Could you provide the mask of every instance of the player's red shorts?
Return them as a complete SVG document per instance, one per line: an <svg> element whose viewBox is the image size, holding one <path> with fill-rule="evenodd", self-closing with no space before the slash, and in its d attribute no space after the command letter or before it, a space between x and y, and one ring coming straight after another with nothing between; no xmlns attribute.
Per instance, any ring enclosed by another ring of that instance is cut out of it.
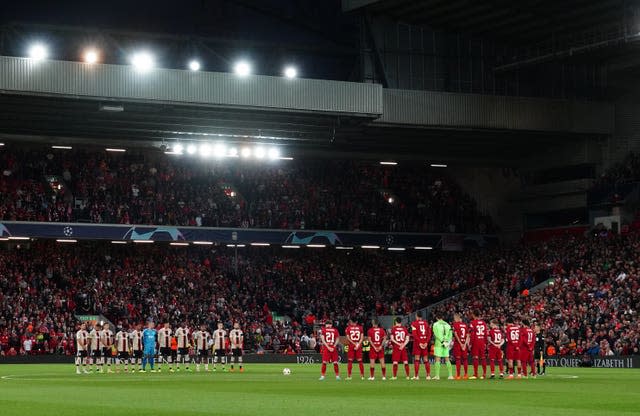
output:
<svg viewBox="0 0 640 416"><path fill-rule="evenodd" d="M420 343L414 342L413 345L413 350L412 352L413 356L425 357L428 358L429 356L429 350L428 343L426 348L421 348L419 344Z"/></svg>
<svg viewBox="0 0 640 416"><path fill-rule="evenodd" d="M392 352L392 362L404 362L408 361L408 355L406 347L401 350L394 348Z"/></svg>
<svg viewBox="0 0 640 416"><path fill-rule="evenodd" d="M322 361L327 363L332 362L338 362L339 356L338 357L338 352L336 348L335 347L333 351L330 351L326 348L324 348L322 354Z"/></svg>
<svg viewBox="0 0 640 416"><path fill-rule="evenodd" d="M375 351L373 347L372 346L369 352L369 359L372 360L380 360L384 359L384 348L380 349L380 351Z"/></svg>
<svg viewBox="0 0 640 416"><path fill-rule="evenodd" d="M533 351L523 348L521 348L520 351L520 358L519 358L522 363L526 364L534 361Z"/></svg>
<svg viewBox="0 0 640 416"><path fill-rule="evenodd" d="M489 346L488 350L489 354L489 359L492 360L502 360L503 357L503 353L501 349L493 346Z"/></svg>
<svg viewBox="0 0 640 416"><path fill-rule="evenodd" d="M453 350L453 356L457 358L464 358L468 357L468 349L462 350L461 346L457 343L454 343Z"/></svg>
<svg viewBox="0 0 640 416"><path fill-rule="evenodd" d="M506 351L506 359L509 360L519 360L520 358L519 348L516 346L511 344L507 344Z"/></svg>
<svg viewBox="0 0 640 416"><path fill-rule="evenodd" d="M352 345L349 345L348 354L347 352L348 360L353 361L353 360L360 361L361 361L363 356L362 349L362 348L355 350Z"/></svg>
<svg viewBox="0 0 640 416"><path fill-rule="evenodd" d="M484 357L486 354L487 348L487 344L484 342L475 342L477 343L472 343L471 348L471 356L476 357Z"/></svg>

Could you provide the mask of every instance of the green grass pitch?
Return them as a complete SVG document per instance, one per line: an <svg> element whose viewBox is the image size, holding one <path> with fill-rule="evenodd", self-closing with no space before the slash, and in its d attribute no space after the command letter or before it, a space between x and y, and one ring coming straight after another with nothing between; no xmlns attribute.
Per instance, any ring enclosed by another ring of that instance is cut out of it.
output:
<svg viewBox="0 0 640 416"><path fill-rule="evenodd" d="M98 374L76 375L73 365L0 365L0 416L49 415L113 416L164 415L180 416L193 415L324 415L328 414L441 415L493 416L500 415L640 415L640 372L636 370L610 369L549 369L548 375L534 380L434 381L408 381L403 378L396 381L362 381L358 378L351 381L337 381L330 375L325 382L318 381L319 365L289 365L293 373L289 376L282 375L283 364L246 365L246 373L194 373Z"/></svg>

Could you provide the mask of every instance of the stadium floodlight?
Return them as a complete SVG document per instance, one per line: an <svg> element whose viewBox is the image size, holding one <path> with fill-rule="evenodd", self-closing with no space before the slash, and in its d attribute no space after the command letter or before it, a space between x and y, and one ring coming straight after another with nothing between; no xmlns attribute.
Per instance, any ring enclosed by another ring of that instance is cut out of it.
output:
<svg viewBox="0 0 640 416"><path fill-rule="evenodd" d="M406 249L402 247L390 247L389 246L388 251L405 251Z"/></svg>
<svg viewBox="0 0 640 416"><path fill-rule="evenodd" d="M211 153L211 147L209 144L205 143L201 145L199 150L200 156L205 157L209 157Z"/></svg>
<svg viewBox="0 0 640 416"><path fill-rule="evenodd" d="M251 74L251 66L248 62L244 61L238 61L234 66L234 73L238 75L239 76L243 77L247 76Z"/></svg>
<svg viewBox="0 0 640 416"><path fill-rule="evenodd" d="M182 144L178 143L174 144L176 145L173 145L173 152L177 154L182 154L184 150L184 146Z"/></svg>
<svg viewBox="0 0 640 416"><path fill-rule="evenodd" d="M354 248L355 247L347 246L336 246L335 248L338 250L353 250Z"/></svg>
<svg viewBox="0 0 640 416"><path fill-rule="evenodd" d="M94 49L88 49L84 54L83 56L85 63L90 64L94 64L98 62L99 56L98 52Z"/></svg>
<svg viewBox="0 0 640 416"><path fill-rule="evenodd" d="M139 52L132 55L131 62L135 69L141 72L147 72L152 69L155 65L153 55L147 52Z"/></svg>
<svg viewBox="0 0 640 416"><path fill-rule="evenodd" d="M121 153L126 152L126 149L118 148L106 148L105 150L109 152Z"/></svg>
<svg viewBox="0 0 640 416"><path fill-rule="evenodd" d="M7 238L10 240L28 240L31 238L29 237L15 236L11 236Z"/></svg>
<svg viewBox="0 0 640 416"><path fill-rule="evenodd" d="M213 245L213 242L209 241L193 241L193 244L196 245Z"/></svg>
<svg viewBox="0 0 640 416"><path fill-rule="evenodd" d="M51 148L54 149L67 150L71 150L72 148L72 146L54 145L52 145Z"/></svg>
<svg viewBox="0 0 640 416"><path fill-rule="evenodd" d="M5 143L0 143L0 147L6 146L5 145Z"/></svg>
<svg viewBox="0 0 640 416"><path fill-rule="evenodd" d="M429 246L417 246L413 248L416 250L432 250L433 248Z"/></svg>
<svg viewBox="0 0 640 416"><path fill-rule="evenodd" d="M197 151L197 147L193 144L191 144L187 146L187 153L191 155L195 154Z"/></svg>
<svg viewBox="0 0 640 416"><path fill-rule="evenodd" d="M378 249L381 247L377 245L362 245L361 248L364 249Z"/></svg>
<svg viewBox="0 0 640 416"><path fill-rule="evenodd" d="M214 146L213 154L214 153L215 158L224 158L227 152L226 147L224 144L219 143Z"/></svg>
<svg viewBox="0 0 640 416"><path fill-rule="evenodd" d="M248 158L250 157L252 153L250 148L248 147L243 147L241 151L241 156L244 158Z"/></svg>
<svg viewBox="0 0 640 416"><path fill-rule="evenodd" d="M56 242L63 243L77 243L77 240L75 239L56 239Z"/></svg>
<svg viewBox="0 0 640 416"><path fill-rule="evenodd" d="M173 246L187 246L190 244L187 242L170 242L170 245Z"/></svg>
<svg viewBox="0 0 640 416"><path fill-rule="evenodd" d="M280 157L277 159L282 160L292 160L295 158L291 157Z"/></svg>
<svg viewBox="0 0 640 416"><path fill-rule="evenodd" d="M391 161L379 161L380 165L389 165L394 166L398 164L397 162Z"/></svg>
<svg viewBox="0 0 640 416"><path fill-rule="evenodd" d="M228 247L234 248L232 247L240 248L244 248L245 246L245 244L227 244L227 248Z"/></svg>
<svg viewBox="0 0 640 416"><path fill-rule="evenodd" d="M48 51L44 44L38 43L34 43L36 44L31 45L28 51L28 56L35 61L39 61L47 59L48 55Z"/></svg>
<svg viewBox="0 0 640 416"><path fill-rule="evenodd" d="M282 248L287 249L298 249L301 247L298 245L283 245Z"/></svg>
<svg viewBox="0 0 640 416"><path fill-rule="evenodd" d="M387 201L389 204L393 204L394 203L394 199L393 197L389 197Z"/></svg>
<svg viewBox="0 0 640 416"><path fill-rule="evenodd" d="M266 150L262 147L256 147L254 150L254 154L257 159L264 159L266 155Z"/></svg>
<svg viewBox="0 0 640 416"><path fill-rule="evenodd" d="M231 147L228 152L228 156L230 157L234 157L234 158L238 157L238 149L234 147Z"/></svg>
<svg viewBox="0 0 640 416"><path fill-rule="evenodd" d="M431 167L438 168L447 168L447 164L430 164Z"/></svg>
<svg viewBox="0 0 640 416"><path fill-rule="evenodd" d="M313 248L324 248L327 246L324 244L307 244L306 247Z"/></svg>
<svg viewBox="0 0 640 416"><path fill-rule="evenodd" d="M110 242L113 244L127 244L127 241L118 240L114 240Z"/></svg>
<svg viewBox="0 0 640 416"><path fill-rule="evenodd" d="M296 68L292 66L286 66L284 70L284 76L287 78L291 79L296 78L298 74Z"/></svg>
<svg viewBox="0 0 640 416"><path fill-rule="evenodd" d="M189 63L189 69L192 71L198 71L201 69L201 65L199 61L195 60L191 60Z"/></svg>
<svg viewBox="0 0 640 416"><path fill-rule="evenodd" d="M265 243L257 242L255 243L251 243L251 246L270 246L270 244L269 243Z"/></svg>
<svg viewBox="0 0 640 416"><path fill-rule="evenodd" d="M133 243L146 244L150 244L154 243L154 240L133 240Z"/></svg>
<svg viewBox="0 0 640 416"><path fill-rule="evenodd" d="M269 159L274 160L278 159L280 157L280 153L279 149L275 148L270 148L268 152L268 155Z"/></svg>

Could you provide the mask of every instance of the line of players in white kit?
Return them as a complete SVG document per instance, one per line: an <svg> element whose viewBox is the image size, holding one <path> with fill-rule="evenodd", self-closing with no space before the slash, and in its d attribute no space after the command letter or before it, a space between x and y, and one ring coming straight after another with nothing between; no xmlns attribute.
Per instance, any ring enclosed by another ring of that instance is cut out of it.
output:
<svg viewBox="0 0 640 416"><path fill-rule="evenodd" d="M159 365L157 371L162 371L162 363L168 364L169 372L180 371L182 365L186 371L192 371L189 364L195 364L196 371L201 371L201 366L208 373L210 364L209 351L213 356L213 371L217 370L218 360L222 365L222 370L226 371L227 357L230 353L230 371L234 371L234 364L237 359L240 372L243 372L243 356L244 334L237 321L227 333L222 322L217 324L217 329L211 334L205 324L192 333L186 324L181 325L174 331L169 323L165 323L159 330L155 331L152 323L148 323L148 328L156 334L152 349L147 345L143 345L143 332L141 323L130 328L122 328L114 335L108 323L96 324L88 332L86 323L81 323L76 335L76 354L75 365L77 374L90 373L93 365L96 372L103 372L106 364L106 373L113 373L112 363L116 373L121 370L135 372L137 367L138 372L147 372L143 365L143 357L151 355L156 358ZM156 372L152 359L150 372ZM172 365L175 361L175 371Z"/></svg>

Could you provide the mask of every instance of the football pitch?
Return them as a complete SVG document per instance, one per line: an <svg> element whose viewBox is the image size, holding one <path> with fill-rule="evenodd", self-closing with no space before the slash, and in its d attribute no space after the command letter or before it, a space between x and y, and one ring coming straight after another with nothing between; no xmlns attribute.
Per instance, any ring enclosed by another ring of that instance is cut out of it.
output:
<svg viewBox="0 0 640 416"><path fill-rule="evenodd" d="M510 415L638 415L640 411L640 371L624 369L549 369L547 376L536 379L520 380L435 381L381 380L378 368L375 382L357 379L337 381L329 373L326 381L318 382L319 366L291 365L292 375L282 375L283 364L247 365L245 373L203 373L195 373L76 374L73 365L27 365L0 365L0 415L5 416L37 414L54 415L156 415L306 415L310 414L459 415L483 416Z"/></svg>

